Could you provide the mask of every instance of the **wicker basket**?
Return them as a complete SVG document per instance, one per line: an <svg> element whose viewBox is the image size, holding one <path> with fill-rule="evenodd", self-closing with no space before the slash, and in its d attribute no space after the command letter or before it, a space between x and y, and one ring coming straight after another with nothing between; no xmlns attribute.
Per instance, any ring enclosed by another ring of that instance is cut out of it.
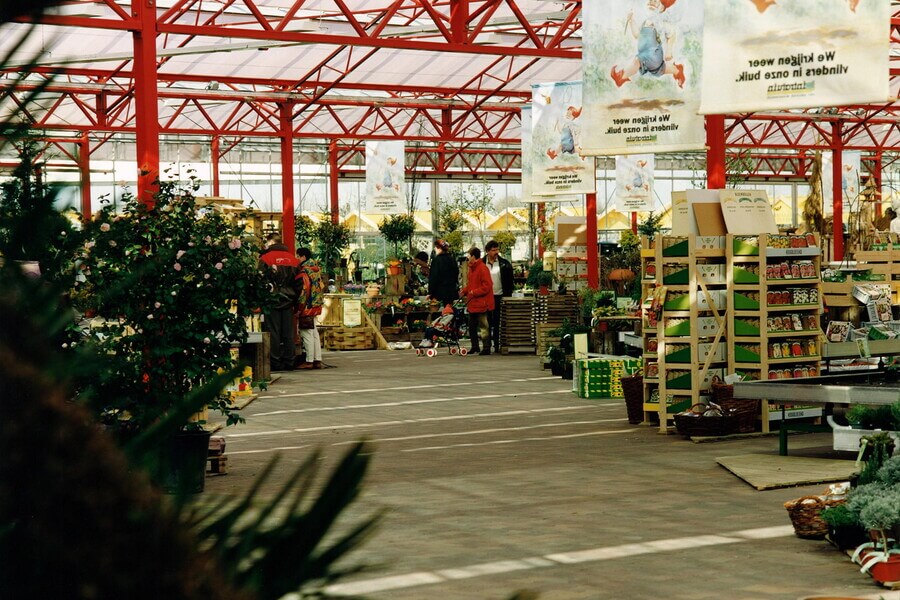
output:
<svg viewBox="0 0 900 600"><path fill-rule="evenodd" d="M734 421L724 410L721 415L703 415L711 409L721 408L713 403L708 404L698 403L686 411L673 415L677 432L687 437L702 436L719 436L731 433Z"/></svg>
<svg viewBox="0 0 900 600"><path fill-rule="evenodd" d="M639 372L630 376L622 377L620 379L623 391L629 424L638 424L642 423L644 419L643 410L643 377Z"/></svg>
<svg viewBox="0 0 900 600"><path fill-rule="evenodd" d="M818 496L806 496L783 503L790 517L795 533L798 537L822 539L828 532L828 525L822 520L820 515L822 510L845 503L845 498L836 498L828 499Z"/></svg>
<svg viewBox="0 0 900 600"><path fill-rule="evenodd" d="M733 398L734 386L713 381L710 386L714 402L720 406L732 420L731 433L750 433L756 431L756 421L760 414L760 399L737 399Z"/></svg>

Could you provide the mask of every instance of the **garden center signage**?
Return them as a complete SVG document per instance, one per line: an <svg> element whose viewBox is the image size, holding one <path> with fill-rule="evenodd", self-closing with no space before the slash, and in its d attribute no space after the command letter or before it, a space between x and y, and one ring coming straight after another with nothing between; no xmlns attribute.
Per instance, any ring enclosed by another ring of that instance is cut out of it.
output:
<svg viewBox="0 0 900 600"><path fill-rule="evenodd" d="M618 0L600 0L582 3L583 25L583 70L586 136L582 151L591 155L633 154L702 149L705 144L704 118L697 114L700 103L700 70L702 59L703 0L650 0L639 2L622 2Z"/></svg>
<svg viewBox="0 0 900 600"><path fill-rule="evenodd" d="M407 212L405 197L405 185L404 176L405 172L404 141L366 141L366 198L367 212L385 214L399 214Z"/></svg>
<svg viewBox="0 0 900 600"><path fill-rule="evenodd" d="M889 101L889 66L890 0L730 0L707 0L705 10L702 100L700 109L702 113L746 112L777 109L810 108Z"/></svg>
<svg viewBox="0 0 900 600"><path fill-rule="evenodd" d="M584 156L583 146L586 142L582 126L582 82L561 82L533 85L531 147L532 193L539 196L564 194L593 193L596 188L594 158Z"/></svg>
<svg viewBox="0 0 900 600"><path fill-rule="evenodd" d="M655 156L651 154L639 154L637 155L621 155L616 157L616 191L617 207L620 211L627 212L631 211L640 212L652 211L655 207L653 192L655 161Z"/></svg>

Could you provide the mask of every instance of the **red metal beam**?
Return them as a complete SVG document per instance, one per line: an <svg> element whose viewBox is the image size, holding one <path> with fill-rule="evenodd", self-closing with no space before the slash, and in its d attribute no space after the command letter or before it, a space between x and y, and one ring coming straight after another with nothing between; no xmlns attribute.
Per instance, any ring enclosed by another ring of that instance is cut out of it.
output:
<svg viewBox="0 0 900 600"><path fill-rule="evenodd" d="M597 230L597 198L596 193L586 193L585 207L587 252L587 275L588 287L593 290L599 289L599 250Z"/></svg>
<svg viewBox="0 0 900 600"><path fill-rule="evenodd" d="M293 127L291 121L293 108L290 104L286 103L280 106L281 151L282 205L282 232L283 242L294 252L296 245L294 210L293 154Z"/></svg>
<svg viewBox="0 0 900 600"><path fill-rule="evenodd" d="M135 107L136 138L138 173L136 196L140 202L152 205L155 193L159 191L159 125L156 68L156 0L143 0L132 4L133 15L138 25L133 34L135 73L134 85L136 102Z"/></svg>
<svg viewBox="0 0 900 600"><path fill-rule="evenodd" d="M840 121L832 123L833 130L831 151L833 152L832 167L833 212L833 260L842 262L844 254L843 222L842 161L843 146L841 132L842 125Z"/></svg>
<svg viewBox="0 0 900 600"><path fill-rule="evenodd" d="M721 115L709 115L705 117L707 142L707 189L724 189L726 182L725 155L725 118Z"/></svg>

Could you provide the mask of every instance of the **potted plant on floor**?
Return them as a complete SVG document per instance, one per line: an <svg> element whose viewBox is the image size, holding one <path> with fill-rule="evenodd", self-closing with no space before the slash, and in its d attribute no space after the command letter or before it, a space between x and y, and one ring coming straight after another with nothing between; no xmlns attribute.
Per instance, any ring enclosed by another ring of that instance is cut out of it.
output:
<svg viewBox="0 0 900 600"><path fill-rule="evenodd" d="M538 291L538 294L544 296L549 295L549 287L554 282L555 278L553 273L548 271L544 271L543 266L543 261L537 260L529 267L526 282L529 287Z"/></svg>
<svg viewBox="0 0 900 600"><path fill-rule="evenodd" d="M98 315L88 326L75 332L72 343L92 346L104 360L97 373L79 383L81 393L103 424L122 440L131 440L170 417L188 395L195 394L220 372L233 370L237 362L232 350L247 339L247 317L269 299L258 264L259 248L237 222L208 207L201 209L195 204L193 182L185 188L173 182L163 182L152 206L141 203L133 196L126 196L120 214L107 205L87 227L86 240L72 265L78 274L72 296L76 308ZM200 417L174 424L180 432L160 455L160 464L169 463L186 443L203 448L202 467L206 464L204 440L209 440ZM218 395L208 407L225 414L228 425L239 421L227 396ZM160 467L158 475L162 480L173 474Z"/></svg>
<svg viewBox="0 0 900 600"><path fill-rule="evenodd" d="M378 228L387 242L393 245L393 255L387 258L387 275L399 275L401 272L401 259L406 252L401 253L400 244L405 243L408 245L415 231L415 221L412 215L406 214L397 214L383 219Z"/></svg>

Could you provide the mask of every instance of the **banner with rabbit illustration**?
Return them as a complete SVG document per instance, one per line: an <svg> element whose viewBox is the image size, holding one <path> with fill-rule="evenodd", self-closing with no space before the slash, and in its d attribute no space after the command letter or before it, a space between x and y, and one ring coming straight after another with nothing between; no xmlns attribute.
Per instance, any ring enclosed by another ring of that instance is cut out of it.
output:
<svg viewBox="0 0 900 600"><path fill-rule="evenodd" d="M405 163L404 159L405 145L403 141L366 141L366 212L385 214L398 214L407 212L405 196Z"/></svg>
<svg viewBox="0 0 900 600"><path fill-rule="evenodd" d="M813 108L855 104L889 102L889 68L891 20L890 0L718 0L706 0L705 12L703 76L701 112L706 114L761 111L777 109Z"/></svg>
<svg viewBox="0 0 900 600"><path fill-rule="evenodd" d="M841 154L841 189L839 193L842 199L842 211L843 219L846 223L851 212L859 212L861 207L860 197L861 189L860 181L861 151L854 151L844 150ZM834 189L833 164L834 156L831 151L822 151L823 169L822 187L823 197L823 212L825 216L832 216L834 209L834 197L836 193Z"/></svg>
<svg viewBox="0 0 900 600"><path fill-rule="evenodd" d="M595 170L593 158L583 156L582 146L585 142L582 126L582 82L557 82L532 85L532 193L537 196L580 193L591 193L595 191Z"/></svg>
<svg viewBox="0 0 900 600"><path fill-rule="evenodd" d="M655 156L651 154L641 155L620 155L616 157L616 208L622 212L644 212L654 210L655 206L653 191Z"/></svg>
<svg viewBox="0 0 900 600"><path fill-rule="evenodd" d="M582 150L589 155L638 154L702 149L706 144L704 118L699 115L703 25L703 0L597 0L582 3L583 25L583 69L586 141Z"/></svg>

